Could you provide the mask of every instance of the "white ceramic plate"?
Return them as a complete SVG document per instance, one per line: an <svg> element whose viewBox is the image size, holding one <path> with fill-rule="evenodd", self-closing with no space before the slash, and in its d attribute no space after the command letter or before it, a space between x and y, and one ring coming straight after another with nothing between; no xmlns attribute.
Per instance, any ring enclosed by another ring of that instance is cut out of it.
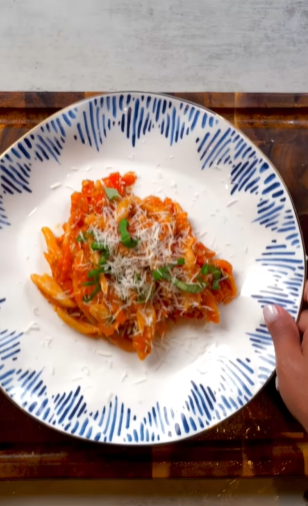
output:
<svg viewBox="0 0 308 506"><path fill-rule="evenodd" d="M0 386L22 409L47 425L76 436L102 442L144 444L173 441L198 433L235 413L259 391L273 373L275 366L273 344L262 319L262 306L278 302L297 318L301 300L305 272L304 251L296 216L289 196L276 170L257 148L230 124L210 111L174 98L151 94L121 93L85 100L60 112L40 125L9 149L0 160ZM76 333L64 325L30 280L30 273L42 273L49 268L42 255L45 247L40 229L45 225L60 233L60 225L68 219L71 193L80 189L82 180L89 178L95 180L113 171L124 173L133 170L139 177L134 191L142 197L152 194L177 200L188 213L197 236L209 247L233 264L239 295L230 305L221 308L221 323L217 325L190 324L173 327L163 348L156 346L150 357L141 363L135 354L128 354L102 341L92 340Z"/></svg>

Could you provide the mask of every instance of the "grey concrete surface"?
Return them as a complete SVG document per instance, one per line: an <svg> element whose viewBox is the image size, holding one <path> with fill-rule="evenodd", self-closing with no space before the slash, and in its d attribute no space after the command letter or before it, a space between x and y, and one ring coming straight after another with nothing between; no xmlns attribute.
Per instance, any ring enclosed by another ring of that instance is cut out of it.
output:
<svg viewBox="0 0 308 506"><path fill-rule="evenodd" d="M0 90L41 90L89 91L104 90L187 91L240 91L305 92L308 88L308 2L304 0L153 0L0 0Z"/></svg>

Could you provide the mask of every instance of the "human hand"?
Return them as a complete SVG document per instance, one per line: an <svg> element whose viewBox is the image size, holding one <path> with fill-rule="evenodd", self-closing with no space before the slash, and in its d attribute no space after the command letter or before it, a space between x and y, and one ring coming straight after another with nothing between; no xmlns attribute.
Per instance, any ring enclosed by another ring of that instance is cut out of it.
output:
<svg viewBox="0 0 308 506"><path fill-rule="evenodd" d="M273 305L264 307L264 319L269 331L272 336L274 344L276 356L276 367L279 391L283 400L290 411L293 415L303 426L308 433L308 310L304 310L300 316L297 325L289 313L279 306ZM308 281L304 290L304 300L308 303ZM300 335L303 335L302 342Z"/></svg>

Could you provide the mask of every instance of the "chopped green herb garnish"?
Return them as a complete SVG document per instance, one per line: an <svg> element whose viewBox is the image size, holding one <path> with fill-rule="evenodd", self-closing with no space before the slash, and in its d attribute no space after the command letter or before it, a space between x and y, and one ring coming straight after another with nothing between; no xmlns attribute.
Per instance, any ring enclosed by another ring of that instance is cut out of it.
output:
<svg viewBox="0 0 308 506"><path fill-rule="evenodd" d="M222 277L222 273L221 269L214 266L209 266L209 271L213 276L214 280L217 280L221 278Z"/></svg>
<svg viewBox="0 0 308 506"><path fill-rule="evenodd" d="M142 303L146 303L146 298L142 295L138 295L137 300L137 302L141 304Z"/></svg>
<svg viewBox="0 0 308 506"><path fill-rule="evenodd" d="M94 269L90 271L89 270L88 277L91 278L98 278L100 274L104 274L104 273L108 272L109 268L108 266L102 266L102 267Z"/></svg>
<svg viewBox="0 0 308 506"><path fill-rule="evenodd" d="M212 274L214 279L214 280L218 280L222 277L222 273L221 269L212 265L208 264L204 264L202 268L201 269L202 274L206 275L207 274Z"/></svg>
<svg viewBox="0 0 308 506"><path fill-rule="evenodd" d="M219 280L214 280L214 281L212 285L212 290L220 290L220 285Z"/></svg>
<svg viewBox="0 0 308 506"><path fill-rule="evenodd" d="M152 273L153 278L157 281L159 281L163 279L163 274L162 276L161 270L153 270Z"/></svg>
<svg viewBox="0 0 308 506"><path fill-rule="evenodd" d="M107 260L107 256L106 258L105 254L102 254L99 261L99 265L101 265L101 266L105 264L106 264Z"/></svg>
<svg viewBox="0 0 308 506"><path fill-rule="evenodd" d="M77 242L86 242L89 236L94 237L94 233L91 231L87 231L89 232L80 232L76 239Z"/></svg>
<svg viewBox="0 0 308 506"><path fill-rule="evenodd" d="M156 270L153 270L152 273L153 278L157 281L159 281L163 279L169 280L170 281L172 277L170 273L170 268L169 266L167 267L162 267Z"/></svg>
<svg viewBox="0 0 308 506"><path fill-rule="evenodd" d="M145 293L145 291L142 291L142 293L139 293L137 298L137 302L140 303L147 303L153 296L155 292L155 286L153 283L152 287L149 287L148 293Z"/></svg>
<svg viewBox="0 0 308 506"><path fill-rule="evenodd" d="M121 196L118 191L119 190L113 189L115 188L110 188L104 187L105 192L109 200L114 200L116 198L121 198Z"/></svg>
<svg viewBox="0 0 308 506"><path fill-rule="evenodd" d="M206 288L207 284L201 281L197 283L187 283L182 281L171 275L170 271L169 267L163 267L159 269L152 271L153 278L157 281L161 281L163 279L169 281L178 288L183 291L191 293L199 293Z"/></svg>
<svg viewBox="0 0 308 506"><path fill-rule="evenodd" d="M207 284L202 282L196 283L186 283L173 277L172 282L178 288L183 291L196 294L201 292L202 291L206 288Z"/></svg>
<svg viewBox="0 0 308 506"><path fill-rule="evenodd" d="M214 280L219 280L222 276L222 271L219 269L217 269L212 273Z"/></svg>
<svg viewBox="0 0 308 506"><path fill-rule="evenodd" d="M88 294L83 297L83 302L87 303L91 301L97 294L101 289L100 285L98 283L92 294L88 295Z"/></svg>
<svg viewBox="0 0 308 506"><path fill-rule="evenodd" d="M170 268L171 269L179 265L184 265L185 263L185 259L183 258L179 258L181 259L178 259L176 264L168 264L167 266L161 267L159 269L152 271L153 278L157 281L160 281L161 279L165 279L170 281L172 277L170 272Z"/></svg>
<svg viewBox="0 0 308 506"><path fill-rule="evenodd" d="M97 280L96 279L86 282L82 283L83 286L90 286L95 285L97 284Z"/></svg>
<svg viewBox="0 0 308 506"><path fill-rule="evenodd" d="M103 265L106 264L107 261L109 257L109 251L107 247L106 247L101 254L101 256L99 261L99 265Z"/></svg>
<svg viewBox="0 0 308 506"><path fill-rule="evenodd" d="M203 279L201 275L201 270L197 276L197 278L196 278L199 283L202 283L203 281Z"/></svg>
<svg viewBox="0 0 308 506"><path fill-rule="evenodd" d="M138 240L134 239L132 239L127 229L127 228L129 224L127 220L126 219L122 219L119 224L119 225L118 229L121 236L121 240L123 245L128 248L134 248L138 245Z"/></svg>
<svg viewBox="0 0 308 506"><path fill-rule="evenodd" d="M106 249L105 245L98 242L94 241L91 245L92 250L97 251L104 251Z"/></svg>
<svg viewBox="0 0 308 506"><path fill-rule="evenodd" d="M209 270L209 266L208 264L204 264L202 268L201 269L202 274L206 275L207 273L208 275Z"/></svg>
<svg viewBox="0 0 308 506"><path fill-rule="evenodd" d="M82 232L77 236L76 241L77 242L86 242L86 239L83 233Z"/></svg>

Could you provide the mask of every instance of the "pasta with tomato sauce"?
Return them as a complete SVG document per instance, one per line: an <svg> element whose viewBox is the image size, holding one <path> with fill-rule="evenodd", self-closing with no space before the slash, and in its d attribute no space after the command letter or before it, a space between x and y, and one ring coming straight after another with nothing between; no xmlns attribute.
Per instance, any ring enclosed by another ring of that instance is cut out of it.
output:
<svg viewBox="0 0 308 506"><path fill-rule="evenodd" d="M57 238L47 226L42 229L48 250L44 254L53 274L31 275L32 281L51 304L58 315L67 325L79 332L94 338L102 338L127 351L136 352L141 360L151 353L155 337L163 339L167 329L167 320L177 321L182 318L191 319L202 319L206 322L220 323L218 304L228 304L236 295L236 288L230 263L218 258L195 237L186 212L175 202L168 198L162 200L154 195L141 199L132 193L132 187L136 180L134 172L122 175L115 173L99 181L83 181L81 192L72 193L70 217L63 227L63 234Z"/></svg>

